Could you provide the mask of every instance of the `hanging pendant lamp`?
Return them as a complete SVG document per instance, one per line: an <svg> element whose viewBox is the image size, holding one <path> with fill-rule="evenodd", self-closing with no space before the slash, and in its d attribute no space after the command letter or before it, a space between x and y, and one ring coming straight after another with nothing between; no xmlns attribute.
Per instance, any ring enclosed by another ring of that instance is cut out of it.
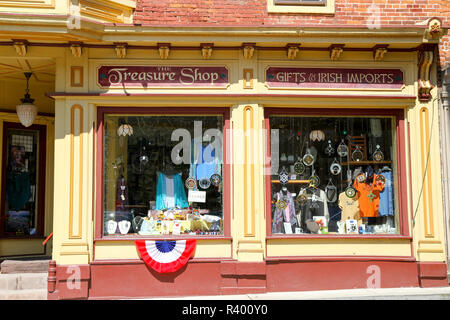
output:
<svg viewBox="0 0 450 320"><path fill-rule="evenodd" d="M16 106L16 111L19 119L23 126L28 127L32 125L34 121L37 114L37 107L33 104L34 100L31 97L29 93L29 79L33 73L29 72L25 72L24 74L27 80L27 84L26 91L24 98L20 99L22 103Z"/></svg>
<svg viewBox="0 0 450 320"><path fill-rule="evenodd" d="M127 124L121 124L117 130L118 137L119 136L131 136L133 133L133 127L131 125Z"/></svg>

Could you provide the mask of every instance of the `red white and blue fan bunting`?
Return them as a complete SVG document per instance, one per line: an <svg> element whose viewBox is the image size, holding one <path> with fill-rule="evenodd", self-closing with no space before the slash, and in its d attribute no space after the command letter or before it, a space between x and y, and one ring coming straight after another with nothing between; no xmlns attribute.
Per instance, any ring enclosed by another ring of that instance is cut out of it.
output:
<svg viewBox="0 0 450 320"><path fill-rule="evenodd" d="M137 249L142 260L151 268L160 273L164 273L175 272L185 265L194 252L197 240L189 239L187 240L173 240L169 241L161 240L136 240Z"/></svg>

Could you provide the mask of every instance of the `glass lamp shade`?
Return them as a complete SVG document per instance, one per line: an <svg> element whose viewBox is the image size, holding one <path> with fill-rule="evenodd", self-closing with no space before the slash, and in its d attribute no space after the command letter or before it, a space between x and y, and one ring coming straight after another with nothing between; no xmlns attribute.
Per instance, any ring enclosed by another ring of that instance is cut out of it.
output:
<svg viewBox="0 0 450 320"><path fill-rule="evenodd" d="M34 104L30 103L23 103L16 106L16 111L19 119L22 124L26 127L28 127L32 125L34 121L37 114L37 108Z"/></svg>
<svg viewBox="0 0 450 320"><path fill-rule="evenodd" d="M118 137L119 136L127 136L127 135L131 136L133 133L133 127L131 125L127 124L121 124L117 130Z"/></svg>

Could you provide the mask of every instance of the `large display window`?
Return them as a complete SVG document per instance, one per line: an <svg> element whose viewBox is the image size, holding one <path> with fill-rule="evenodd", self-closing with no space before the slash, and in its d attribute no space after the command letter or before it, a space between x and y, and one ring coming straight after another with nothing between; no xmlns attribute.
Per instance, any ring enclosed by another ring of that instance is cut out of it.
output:
<svg viewBox="0 0 450 320"><path fill-rule="evenodd" d="M108 113L103 110L101 120L103 129L102 150L102 205L103 219L102 236L144 236L151 237L184 236L225 236L225 222L224 189L226 169L223 163L224 142L223 137L224 125L227 120L227 112L200 111L166 110L145 108L135 112L123 108L118 112L111 108Z"/></svg>
<svg viewBox="0 0 450 320"><path fill-rule="evenodd" d="M306 235L397 235L403 234L399 192L398 131L398 115L385 112L379 114L365 110L362 114L348 110L344 112L329 111L313 112L289 111L288 114L273 110L266 113L266 123L271 130L270 139L270 191L267 195L270 199L271 223L269 232L273 235L299 234Z"/></svg>

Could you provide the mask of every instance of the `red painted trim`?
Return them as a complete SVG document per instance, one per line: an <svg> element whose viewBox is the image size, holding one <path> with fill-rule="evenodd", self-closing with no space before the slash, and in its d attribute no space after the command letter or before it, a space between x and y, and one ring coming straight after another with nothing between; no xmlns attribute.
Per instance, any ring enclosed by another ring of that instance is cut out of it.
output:
<svg viewBox="0 0 450 320"><path fill-rule="evenodd" d="M395 116L397 137L396 141L399 173L397 179L399 190L406 190L406 173L404 169L405 165L405 143L404 120L404 109L347 109L339 108L317 109L313 108L309 109L303 108L265 108L264 113L266 127L270 129L269 117L272 115L292 115L323 116L325 110L332 110L332 116L368 116L372 115L377 116ZM406 192L399 192L398 196L399 200L400 228L400 235L384 235L380 237L377 235L364 236L364 235L347 236L329 234L325 235L273 235L271 225L273 219L266 219L266 238L271 239L308 239L312 238L341 239L348 238L355 239L411 239L409 234L408 223L407 196ZM271 206L271 200L272 188L270 179L271 175L266 175L266 217L272 217ZM267 155L270 160L270 136L268 135L267 145L269 146Z"/></svg>
<svg viewBox="0 0 450 320"><path fill-rule="evenodd" d="M326 240L335 239L364 239L371 240L378 239L401 240L408 240L412 241L412 236L399 235L391 234L393 235L385 234L373 234L367 235L357 234L351 235L353 234L328 234L324 235L314 234L286 234L288 235L283 234L266 236L266 239L270 240L291 239L322 239Z"/></svg>
<svg viewBox="0 0 450 320"><path fill-rule="evenodd" d="M96 193L95 189L96 181L95 176L96 178L96 156L97 152L96 143L96 139L97 131L95 130L96 126L95 125L95 121L94 121L92 126L93 130L93 146L92 173L93 180L92 181L92 214L91 218L93 223L95 224L95 215L96 201L95 202L96 196L95 198ZM93 243L92 259L95 259L95 240ZM95 225L94 226L94 236L95 234Z"/></svg>
<svg viewBox="0 0 450 320"><path fill-rule="evenodd" d="M405 122L404 116L405 110L401 110L403 111L396 116L397 148L397 153L398 163L397 167L398 173L397 180L398 190L400 190L398 196L399 201L400 225L400 234L405 235L409 235L409 221L408 206L407 202L408 200L407 193L406 164Z"/></svg>
<svg viewBox="0 0 450 320"><path fill-rule="evenodd" d="M92 265L116 265L137 264L145 264L144 260L138 259L101 259L99 260L94 260L89 263ZM221 257L219 258L191 258L188 263L190 264L193 263L208 263L229 262L234 262L238 261L229 257Z"/></svg>
<svg viewBox="0 0 450 320"><path fill-rule="evenodd" d="M265 186L266 208L264 214L266 218L266 238L271 237L272 233L272 205L271 182L271 143L270 134L271 130L270 121L269 117L266 112L267 108L264 109L265 114L264 119L264 124L266 131L266 153L264 159L264 167L266 176L265 177ZM266 243L266 248L265 252L267 252L267 240Z"/></svg>
<svg viewBox="0 0 450 320"><path fill-rule="evenodd" d="M141 259L126 259L96 260L87 265L57 266L52 261L49 266L48 299L108 299L207 295L246 294L260 292L278 292L367 288L372 284L378 273L379 288L408 287L439 287L448 286L445 262L417 262L414 257L401 256L306 256L302 257L278 256L268 257L264 262L242 262L229 258L208 258L192 259L183 269L171 274L160 274L147 267ZM68 289L68 284L72 274L69 269L80 270L81 285L79 289Z"/></svg>
<svg viewBox="0 0 450 320"><path fill-rule="evenodd" d="M46 125L40 125L34 124L27 128L20 123L12 122L3 122L3 141L2 152L3 156L2 163L2 177L1 186L2 194L0 206L1 210L0 217L0 237L11 238L31 239L32 238L44 238L45 208L45 201L46 169L46 149L47 129ZM8 129L33 130L39 132L39 148L38 153L39 155L37 173L37 181L39 181L38 193L36 194L36 198L38 201L38 205L36 209L37 219L37 225L36 236L10 237L5 237L4 232L5 228L6 184L6 160L9 152L7 149L7 135Z"/></svg>
<svg viewBox="0 0 450 320"><path fill-rule="evenodd" d="M95 192L96 204L94 231L94 237L98 238L102 237L103 223L103 207L104 199L103 176L103 162L104 140L104 124L103 126L104 110L101 108L97 108L97 147L95 153L97 154L96 163L96 183L97 183Z"/></svg>
<svg viewBox="0 0 450 320"><path fill-rule="evenodd" d="M46 93L46 96L50 98L59 97L204 97L208 98L215 97L242 98L328 98L351 99L390 99L411 100L415 100L417 96L411 95L356 95L319 94L267 94L263 93L257 94L243 94L221 93L199 94L201 93L121 93L78 93L56 92Z"/></svg>
<svg viewBox="0 0 450 320"><path fill-rule="evenodd" d="M161 236L139 236L141 235L134 236L126 235L122 236L121 234L116 236L105 236L97 238L94 238L94 242L107 241L123 241L146 240L161 240L162 238ZM194 235L195 239L200 240L233 240L232 236L228 236L212 235L208 236L204 235ZM169 240L180 240L193 237L193 235L181 235L177 236L167 235L163 237L163 238Z"/></svg>
<svg viewBox="0 0 450 320"><path fill-rule="evenodd" d="M366 259L368 260L328 261L295 261L271 262L267 264L267 291L278 292L321 290L354 289L355 288L369 288L375 286L381 288L406 287L418 287L419 283L417 266L417 262L406 260L390 261L374 260Z"/></svg>
<svg viewBox="0 0 450 320"><path fill-rule="evenodd" d="M447 272L447 266L445 262L418 262L418 269L420 285L422 287L445 287L449 286Z"/></svg>
<svg viewBox="0 0 450 320"><path fill-rule="evenodd" d="M96 241L117 240L109 236L104 237L102 231L104 194L103 183L104 139L104 132L103 123L105 114L111 113L118 114L135 114L139 115L152 114L168 115L173 114L193 114L222 115L224 123L223 128L224 132L230 128L230 108L214 108L182 107L113 107L103 106L97 108L97 168L96 213L95 232L94 237ZM231 239L231 221L230 208L231 204L230 197L231 193L230 188L231 175L230 168L230 164L224 164L223 169L224 188L223 189L223 202L224 236L199 237L190 235L173 237L166 238L183 239L187 237L202 240ZM226 135L223 135L223 159L227 158L227 148L228 144ZM132 240L155 239L155 237L137 236L133 237L129 236L127 240ZM159 237L156 239L161 239L166 237Z"/></svg>
<svg viewBox="0 0 450 320"><path fill-rule="evenodd" d="M342 255L344 256L274 256L266 257L267 264L274 262L296 262L303 261L314 262L318 261L322 262L327 261L329 262L334 261L334 262L339 261L404 261L409 262L416 261L415 257L411 256L410 257L406 256L348 256Z"/></svg>

